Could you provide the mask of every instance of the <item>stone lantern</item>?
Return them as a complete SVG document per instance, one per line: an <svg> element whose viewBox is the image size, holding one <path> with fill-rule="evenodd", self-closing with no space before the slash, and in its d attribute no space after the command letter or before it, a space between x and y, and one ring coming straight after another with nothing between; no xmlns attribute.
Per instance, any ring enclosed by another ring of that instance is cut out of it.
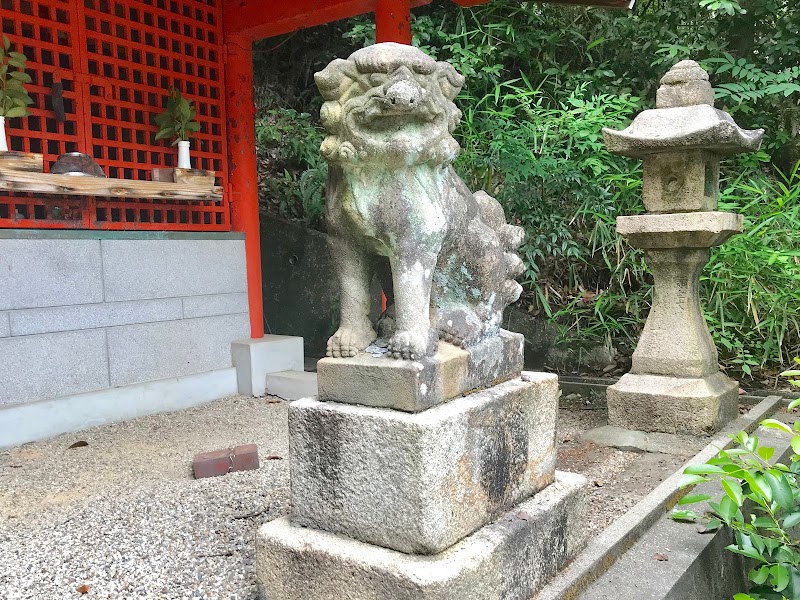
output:
<svg viewBox="0 0 800 600"><path fill-rule="evenodd" d="M718 212L719 162L725 155L758 150L764 130L742 130L727 113L713 107L713 91L706 72L695 62L687 59L677 64L662 78L656 101L657 108L640 113L625 131L602 130L607 147L612 153L639 158L643 160L643 199L647 214L617 217L617 230L632 246L643 249L655 283L652 307L632 360L632 369L607 391L609 424L635 430L704 434L719 430L726 422L737 416L738 384L719 371L717 353L699 305L699 277L710 256L710 249L742 230L742 215Z"/></svg>

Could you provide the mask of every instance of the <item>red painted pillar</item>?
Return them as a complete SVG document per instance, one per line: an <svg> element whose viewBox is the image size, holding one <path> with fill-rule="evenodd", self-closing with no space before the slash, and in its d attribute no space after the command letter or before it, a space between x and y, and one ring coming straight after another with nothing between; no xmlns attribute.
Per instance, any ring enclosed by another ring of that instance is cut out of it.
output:
<svg viewBox="0 0 800 600"><path fill-rule="evenodd" d="M376 27L376 42L394 42L411 45L412 39L410 24L411 13L410 0L378 0L375 11ZM387 307L387 298L382 291L381 296L381 308L384 312Z"/></svg>
<svg viewBox="0 0 800 600"><path fill-rule="evenodd" d="M410 0L377 0L375 13L376 23L376 42L395 42L410 45L412 40L410 25Z"/></svg>
<svg viewBox="0 0 800 600"><path fill-rule="evenodd" d="M254 116L256 111L253 96L253 74L251 41L233 36L226 41L225 85L228 162L229 166L229 196L233 230L245 233L245 249L251 338L260 338L264 336L259 216Z"/></svg>

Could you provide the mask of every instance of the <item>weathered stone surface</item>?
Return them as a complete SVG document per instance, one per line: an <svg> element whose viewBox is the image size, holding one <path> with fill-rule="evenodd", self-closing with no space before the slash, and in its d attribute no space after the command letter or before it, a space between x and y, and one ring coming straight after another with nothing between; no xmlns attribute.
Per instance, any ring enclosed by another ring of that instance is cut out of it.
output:
<svg viewBox="0 0 800 600"><path fill-rule="evenodd" d="M485 339L466 350L441 341L437 354L414 361L393 359L386 356L378 357L363 353L355 357L342 359L324 358L317 363L319 400L389 408L410 412L421 411L471 390L483 388L518 377L522 371L524 354L524 339L522 335L501 330L500 336Z"/></svg>
<svg viewBox="0 0 800 600"><path fill-rule="evenodd" d="M0 338L0 405L23 403L86 392L109 387L109 375L105 331L96 329L81 331Z"/></svg>
<svg viewBox="0 0 800 600"><path fill-rule="evenodd" d="M63 388L57 390L58 398L3 406L0 399L0 451L33 441L50 438L67 432L78 431L105 424L138 418L142 416L186 409L237 393L236 374L232 368L192 375L176 377L122 387L110 388L103 382L101 388L94 391L71 394ZM52 335L96 335L96 331ZM71 358L83 368L80 354ZM53 372L63 365L53 365ZM42 376L50 376L50 371Z"/></svg>
<svg viewBox="0 0 800 600"><path fill-rule="evenodd" d="M272 395L288 400L297 400L317 395L317 374L313 372L297 371L281 371L266 374L266 393Z"/></svg>
<svg viewBox="0 0 800 600"><path fill-rule="evenodd" d="M304 371L303 339L298 336L292 336L267 334L260 338L255 339L250 338L234 341L231 345L232 364L236 367L239 393L247 395L260 396L266 394L266 374L285 371Z"/></svg>
<svg viewBox="0 0 800 600"><path fill-rule="evenodd" d="M249 309L248 302L248 297L246 293L235 293L233 294L222 294L186 297L182 298L183 312L184 318L192 318L232 314L248 313Z"/></svg>
<svg viewBox="0 0 800 600"><path fill-rule="evenodd" d="M705 104L713 107L714 101L714 92L709 80L708 73L700 67L698 63L692 60L683 60L673 66L661 79L661 85L657 91L656 98L656 108L664 108Z"/></svg>
<svg viewBox="0 0 800 600"><path fill-rule="evenodd" d="M105 301L115 301L235 293L246 293L247 285L243 240L229 239L135 239L101 240Z"/></svg>
<svg viewBox="0 0 800 600"><path fill-rule="evenodd" d="M256 569L261 598L270 600L526 600L584 546L586 535L585 523L587 507L585 492L586 480L580 475L558 472L556 481L534 497L518 505L495 522L482 528L446 551L433 556L408 555L318 530L297 527L284 518L267 523L259 529L256 541Z"/></svg>
<svg viewBox="0 0 800 600"><path fill-rule="evenodd" d="M607 389L609 424L622 428L671 433L686 433L696 435L705 435L717 431L727 422L738 415L738 383L728 378L719 371L705 378L685 378L643 374L626 374L614 385Z"/></svg>
<svg viewBox="0 0 800 600"><path fill-rule="evenodd" d="M716 211L718 204L719 178L719 158L704 150L692 150L676 152L665 152L647 157L643 165L642 191L645 208L649 213L667 213L705 211Z"/></svg>
<svg viewBox="0 0 800 600"><path fill-rule="evenodd" d="M653 249L708 248L719 245L733 235L742 231L743 225L743 216L739 214L716 212L704 212L669 214L649 214L617 217L617 232L628 240L631 245L638 248Z"/></svg>
<svg viewBox="0 0 800 600"><path fill-rule="evenodd" d="M646 251L646 257L655 281L652 306L632 359L631 373L645 373L683 377L704 377L718 371L718 358L717 351L709 332L699 302L699 276L709 257L709 249L678 248L674 249L651 249Z"/></svg>
<svg viewBox="0 0 800 600"><path fill-rule="evenodd" d="M633 157L642 158L655 153L678 150L709 150L719 155L723 155L755 151L759 149L764 130L744 130L738 127L729 114L705 104L698 105L645 110L637 116L629 127L621 132L603 128L603 134L606 145L610 152Z"/></svg>
<svg viewBox="0 0 800 600"><path fill-rule="evenodd" d="M356 539L410 553L429 554L439 552L487 523L518 502L553 482L556 453L554 444L558 391L557 376L543 373L524 373L522 378L416 413L304 399L290 404L291 478L292 522L350 536Z"/></svg>
<svg viewBox="0 0 800 600"><path fill-rule="evenodd" d="M15 336L116 326L143 323L178 320L182 318L182 311L180 298L88 304L21 310L10 312L11 332Z"/></svg>
<svg viewBox="0 0 800 600"><path fill-rule="evenodd" d="M707 444L707 439L694 436L671 434L660 432L647 432L627 429L610 425L604 425L590 430L581 436L581 441L588 441L603 446L617 448L624 451L643 452L658 456L664 454L669 454L688 458L693 456Z"/></svg>
<svg viewBox="0 0 800 600"><path fill-rule="evenodd" d="M341 286L341 320L339 329L328 341L328 357L352 357L377 338L369 320L369 284L377 267L375 256L388 258L392 284L386 292L393 304L395 328L389 340L389 351L394 358L417 359L436 353L438 338L466 348L499 334L503 308L518 298L522 288L514 280L525 268L515 249L523 242L524 230L506 223L502 205L482 191L472 194L450 165L460 150L452 134L462 114L453 102L465 80L449 63L438 62L411 45L380 43L356 51L347 60L336 59L314 77L325 101L319 114L328 134L320 149L329 165L326 206L331 253Z"/></svg>

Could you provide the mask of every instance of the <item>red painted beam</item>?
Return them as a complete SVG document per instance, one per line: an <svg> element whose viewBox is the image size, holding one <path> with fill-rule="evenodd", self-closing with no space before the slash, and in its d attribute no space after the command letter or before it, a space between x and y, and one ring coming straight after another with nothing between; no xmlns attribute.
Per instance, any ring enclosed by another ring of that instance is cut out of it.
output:
<svg viewBox="0 0 800 600"><path fill-rule="evenodd" d="M375 11L376 33L376 42L395 42L410 45L412 40L410 21L411 21L411 9L410 0L378 0Z"/></svg>
<svg viewBox="0 0 800 600"><path fill-rule="evenodd" d="M229 175L229 200L231 208L231 221L233 230L245 233L245 253L251 338L263 338L264 332L259 217L255 141L255 106L253 96L253 75L251 42L241 38L229 38L225 45L226 58L225 65L225 105Z"/></svg>
<svg viewBox="0 0 800 600"><path fill-rule="evenodd" d="M253 41L286 33L378 10L379 0L224 0L223 11L223 29L226 39L235 36ZM432 0L404 0L412 8L428 4Z"/></svg>

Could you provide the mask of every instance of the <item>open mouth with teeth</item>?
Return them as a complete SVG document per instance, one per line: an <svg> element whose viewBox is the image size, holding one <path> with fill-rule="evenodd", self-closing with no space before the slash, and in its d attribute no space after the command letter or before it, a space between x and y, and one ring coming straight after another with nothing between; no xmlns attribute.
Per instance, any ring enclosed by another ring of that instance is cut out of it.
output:
<svg viewBox="0 0 800 600"><path fill-rule="evenodd" d="M433 103L425 100L411 100L407 104L399 106L389 98L376 96L372 98L356 117L361 123L366 125L371 129L387 129L402 126L413 122L424 123L430 123L443 113Z"/></svg>

